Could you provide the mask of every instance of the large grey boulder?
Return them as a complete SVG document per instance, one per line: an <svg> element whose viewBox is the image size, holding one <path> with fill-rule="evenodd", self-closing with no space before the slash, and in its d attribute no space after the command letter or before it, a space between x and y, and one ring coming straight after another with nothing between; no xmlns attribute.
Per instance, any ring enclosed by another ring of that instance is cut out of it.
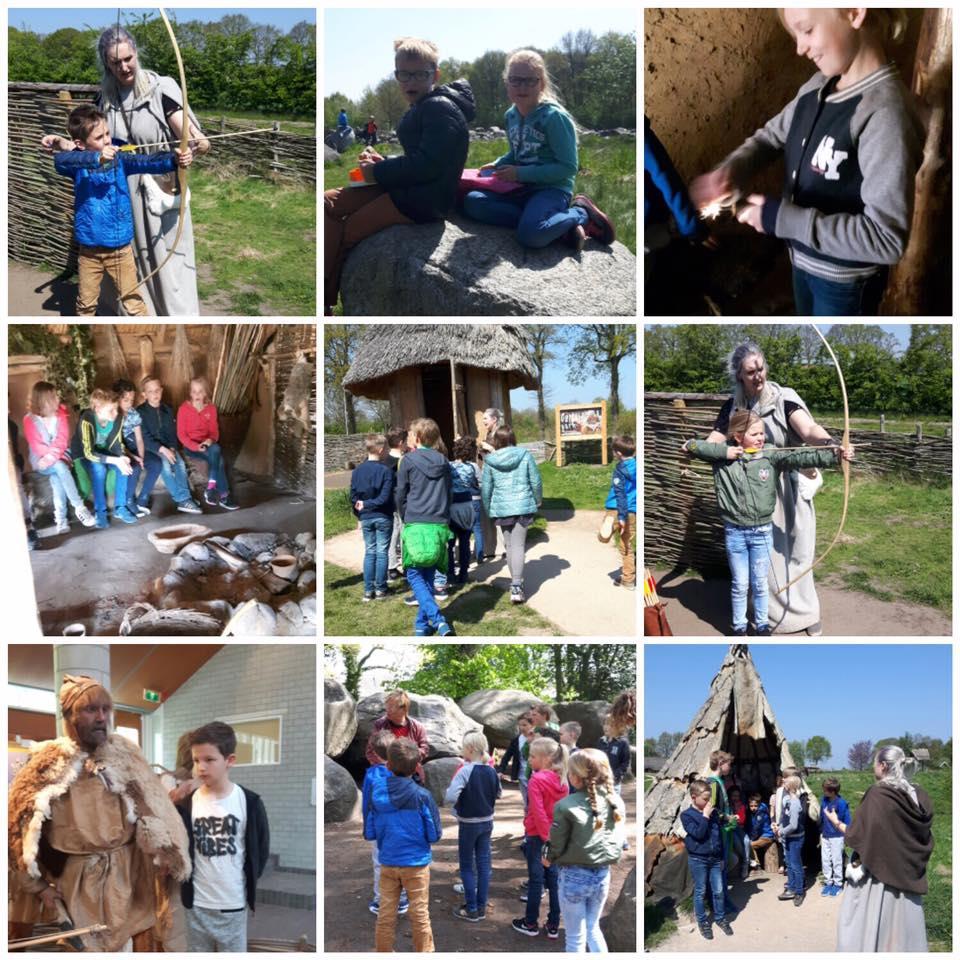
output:
<svg viewBox="0 0 960 960"><path fill-rule="evenodd" d="M462 761L458 758L450 757L443 757L423 764L424 780L424 785L431 794L438 805L442 805L445 793Z"/></svg>
<svg viewBox="0 0 960 960"><path fill-rule="evenodd" d="M542 249L523 248L512 230L482 224L457 214L447 221L387 228L362 241L348 254L342 273L341 288L344 316L634 316L636 311L636 257L618 241L608 248L590 239L581 253L576 255L560 240Z"/></svg>
<svg viewBox="0 0 960 960"><path fill-rule="evenodd" d="M359 817L361 795L350 773L325 754L324 759L324 822L345 822Z"/></svg>
<svg viewBox="0 0 960 960"><path fill-rule="evenodd" d="M466 715L483 726L483 730L491 747L506 748L517 734L517 721L520 716L528 711L533 704L540 702L538 698L524 691L509 689L482 689L469 694L459 701L459 707Z"/></svg>
<svg viewBox="0 0 960 960"><path fill-rule="evenodd" d="M337 162L341 159L339 153L333 148L325 143L324 146L324 162L327 163Z"/></svg>
<svg viewBox="0 0 960 960"><path fill-rule="evenodd" d="M578 742L579 747L595 747L603 734L602 719L609 712L611 705L605 701L576 701L565 703L558 703L555 707L560 723L575 721L581 724L582 732Z"/></svg>
<svg viewBox="0 0 960 960"><path fill-rule="evenodd" d="M619 896L607 916L601 919L600 926L610 953L634 953L638 950L636 920L636 893L637 869L635 864L625 880Z"/></svg>
<svg viewBox="0 0 960 960"><path fill-rule="evenodd" d="M344 753L354 738L358 725L355 701L347 691L337 680L324 678L324 753L331 757L337 757Z"/></svg>

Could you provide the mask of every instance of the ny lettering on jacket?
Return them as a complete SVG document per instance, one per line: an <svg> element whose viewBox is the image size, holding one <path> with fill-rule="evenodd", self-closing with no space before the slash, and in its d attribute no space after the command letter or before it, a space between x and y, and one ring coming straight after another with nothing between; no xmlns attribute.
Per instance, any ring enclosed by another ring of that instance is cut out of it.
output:
<svg viewBox="0 0 960 960"><path fill-rule="evenodd" d="M835 140L832 136L824 135L811 158L811 167L823 174L826 180L840 180L839 169L840 165L848 156L848 152L834 149Z"/></svg>

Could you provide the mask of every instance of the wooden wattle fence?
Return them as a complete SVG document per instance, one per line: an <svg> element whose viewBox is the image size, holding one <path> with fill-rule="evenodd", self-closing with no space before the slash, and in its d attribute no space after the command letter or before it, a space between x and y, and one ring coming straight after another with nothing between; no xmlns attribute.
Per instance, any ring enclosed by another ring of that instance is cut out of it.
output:
<svg viewBox="0 0 960 960"><path fill-rule="evenodd" d="M71 271L76 268L77 249L73 236L73 193L71 180L56 173L51 155L41 150L40 141L45 134L67 135L67 116L76 107L96 101L100 88L96 85L9 82L8 87L8 206L9 258L20 262ZM312 184L316 182L316 138L280 132L267 132L244 137L229 137L212 141L213 152L198 161L198 167L214 165L247 176L285 177ZM257 128L258 123L236 124L219 117L198 117L205 131L210 134Z"/></svg>
<svg viewBox="0 0 960 960"><path fill-rule="evenodd" d="M671 567L682 564L702 571L726 570L723 523L717 508L711 464L688 457L679 450L684 441L693 437L704 438L710 433L720 408L730 396L726 394L644 393L644 562ZM851 444L870 444L857 450L850 475L892 476L947 483L952 476L952 440L863 430L850 430ZM833 431L839 441L840 431Z"/></svg>

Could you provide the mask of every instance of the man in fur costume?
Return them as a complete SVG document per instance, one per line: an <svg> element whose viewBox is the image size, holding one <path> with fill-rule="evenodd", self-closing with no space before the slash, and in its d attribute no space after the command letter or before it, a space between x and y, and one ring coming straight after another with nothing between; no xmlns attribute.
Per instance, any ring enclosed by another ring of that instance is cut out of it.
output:
<svg viewBox="0 0 960 960"><path fill-rule="evenodd" d="M9 790L9 852L20 895L34 895L49 912L61 901L76 928L105 923L109 930L83 936L86 951L121 951L132 939L136 951L186 949L176 935L169 892L190 875L188 839L177 811L136 745L111 731L113 704L109 692L90 677L65 675L59 694L67 736L36 744L28 761L18 772Z"/></svg>

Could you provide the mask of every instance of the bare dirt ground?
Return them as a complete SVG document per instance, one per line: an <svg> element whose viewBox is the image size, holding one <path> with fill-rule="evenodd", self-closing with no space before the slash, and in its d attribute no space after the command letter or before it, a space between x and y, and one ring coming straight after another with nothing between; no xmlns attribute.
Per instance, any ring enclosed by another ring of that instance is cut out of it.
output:
<svg viewBox="0 0 960 960"><path fill-rule="evenodd" d="M734 903L742 911L730 922L735 934L730 938L714 927L714 939L708 942L700 934L694 919L685 915L673 935L656 948L654 952L762 952L772 957L785 952L816 952L831 953L835 952L837 920L842 897L822 897L819 882L808 887L804 903L798 908L790 901L778 901L777 897L784 888L784 876L754 872L746 883L736 881L730 894Z"/></svg>
<svg viewBox="0 0 960 960"><path fill-rule="evenodd" d="M565 940L551 941L542 933L534 938L520 935L509 926L512 919L523 915L525 905L519 900L520 882L526 878L526 868L519 846L522 836L522 803L517 785L504 783L503 798L497 804L493 835L493 868L486 920L473 924L454 918L453 911L463 903L462 895L454 893L453 884L458 881L457 824L448 807L441 807L443 837L433 848L433 863L431 867L430 918L437 952L563 952ZM374 950L375 916L369 912L368 903L372 896L372 872L370 843L363 840L360 822L326 824L324 847L325 898L324 907L324 950L328 952L358 952ZM627 832L630 848L612 869L610 892L603 912L606 917L616 900L627 875L636 862L636 781L631 781L622 788L627 811ZM395 952L414 952L409 917L403 916L397 919ZM546 896L541 905L541 924L546 921Z"/></svg>
<svg viewBox="0 0 960 960"><path fill-rule="evenodd" d="M823 636L951 636L951 620L934 608L901 602L885 602L865 594L845 589L836 589L818 582L816 588L820 601ZM661 578L668 578L668 570L654 569L658 595L666 604L666 615L674 636L725 636L730 624L730 585L727 579L702 580L694 576L671 577L661 584ZM803 637L807 634L780 634Z"/></svg>

